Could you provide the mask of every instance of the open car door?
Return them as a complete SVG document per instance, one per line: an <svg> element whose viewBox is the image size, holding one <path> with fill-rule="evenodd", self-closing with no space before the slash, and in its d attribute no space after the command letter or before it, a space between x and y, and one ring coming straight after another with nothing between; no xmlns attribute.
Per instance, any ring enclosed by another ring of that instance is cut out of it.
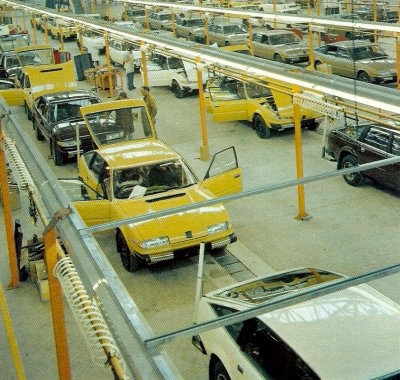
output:
<svg viewBox="0 0 400 380"><path fill-rule="evenodd" d="M74 179L59 179L59 182L71 200L73 205L76 209L85 223L89 226L109 222L111 217L111 203L110 201L99 196L99 199L92 199L88 196L89 190L82 180Z"/></svg>
<svg viewBox="0 0 400 380"><path fill-rule="evenodd" d="M134 141L145 139L155 139L157 138L154 126L151 121L144 100L139 100L127 99L89 105L85 106L80 109L82 115L93 140L98 148L121 142Z"/></svg>
<svg viewBox="0 0 400 380"><path fill-rule="evenodd" d="M242 173L239 167L235 149L233 146L216 153L213 157L204 179L200 185L213 193L217 197L242 192Z"/></svg>
<svg viewBox="0 0 400 380"><path fill-rule="evenodd" d="M234 121L247 120L247 111L248 101L241 89L243 86L240 81L232 78L224 77L220 78L215 78L207 83L206 106L207 111L211 113L213 121L218 122Z"/></svg>

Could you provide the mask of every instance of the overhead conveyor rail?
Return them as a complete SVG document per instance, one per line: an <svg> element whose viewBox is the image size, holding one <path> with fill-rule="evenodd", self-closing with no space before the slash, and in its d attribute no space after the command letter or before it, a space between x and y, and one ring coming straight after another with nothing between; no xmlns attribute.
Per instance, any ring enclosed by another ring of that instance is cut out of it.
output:
<svg viewBox="0 0 400 380"><path fill-rule="evenodd" d="M213 70L231 70L232 75L239 71L241 75L247 73L249 80L270 83L276 82L285 83L289 86L296 86L302 90L312 91L325 96L328 102L334 102L338 99L349 102L348 107L352 108L362 105L393 114L400 114L400 98L397 90L390 88L377 92L375 85L353 80L325 74L318 72L279 63L272 62L252 56L236 54L207 46L152 33L136 33L128 32L121 27L105 21L95 22L83 16L76 16L72 17L49 11L48 8L27 6L24 2L6 0L5 3L16 6L34 12L43 12L49 16L78 22L82 27L94 29L98 32L109 33L136 44L141 45L143 49L151 48L161 52L165 52L191 62L199 62L202 67L207 67L211 65ZM341 25L349 28L361 27L373 30L377 29L395 34L400 33L400 27L392 24L367 22L359 23L331 20L324 18L313 18L302 16L294 16L272 15L282 22L308 22L316 25L321 24ZM198 9L204 12L211 11L219 13L226 13L226 9L214 9L156 2L146 2L128 1L133 4L150 5L162 7L168 6L183 9ZM258 12L236 11L229 9L229 13L236 14L263 17L271 16Z"/></svg>

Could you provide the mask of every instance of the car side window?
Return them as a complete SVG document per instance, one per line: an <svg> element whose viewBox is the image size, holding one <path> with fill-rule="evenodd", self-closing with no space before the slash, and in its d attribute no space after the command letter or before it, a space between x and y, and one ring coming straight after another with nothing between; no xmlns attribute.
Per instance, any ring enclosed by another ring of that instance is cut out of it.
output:
<svg viewBox="0 0 400 380"><path fill-rule="evenodd" d="M244 322L239 322L225 327L228 332L237 343L237 341L240 333L243 328ZM218 317L220 317L232 314L232 313L236 312L236 310L231 308L219 305L212 304L209 306L211 306Z"/></svg>
<svg viewBox="0 0 400 380"><path fill-rule="evenodd" d="M366 136L364 141L369 145L377 148L387 152L389 147L390 134L388 132L378 128L371 127Z"/></svg>
<svg viewBox="0 0 400 380"><path fill-rule="evenodd" d="M238 343L245 354L249 356L254 363L259 367L260 371L265 372L268 378L277 379L296 379L300 380L309 379L317 379L319 378L304 362L301 358L296 355L288 345L287 345L266 326L263 322L256 318L253 318L245 322L238 338Z"/></svg>

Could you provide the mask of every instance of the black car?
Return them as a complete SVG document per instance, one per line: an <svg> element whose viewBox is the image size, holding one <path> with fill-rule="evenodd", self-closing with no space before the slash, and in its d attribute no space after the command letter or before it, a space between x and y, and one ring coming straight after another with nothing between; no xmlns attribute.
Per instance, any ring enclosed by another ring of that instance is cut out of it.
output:
<svg viewBox="0 0 400 380"><path fill-rule="evenodd" d="M83 152L96 148L80 113L80 107L101 102L97 94L91 92L86 90L73 90L56 92L43 95L36 99L33 106L32 114L33 126L38 140L46 139L50 145L50 152L54 159L55 165L60 166L65 162L68 157L76 156L78 153L76 133L77 127L79 125L79 151Z"/></svg>
<svg viewBox="0 0 400 380"><path fill-rule="evenodd" d="M400 131L392 129L388 127L374 123L350 126L339 129L333 130L329 133L326 153L334 159L337 163L337 168L342 169L372 162L400 155ZM369 178L379 183L400 192L400 164L394 164L376 168L361 172L344 175L344 179L349 185L356 186L361 186L364 182L365 178Z"/></svg>

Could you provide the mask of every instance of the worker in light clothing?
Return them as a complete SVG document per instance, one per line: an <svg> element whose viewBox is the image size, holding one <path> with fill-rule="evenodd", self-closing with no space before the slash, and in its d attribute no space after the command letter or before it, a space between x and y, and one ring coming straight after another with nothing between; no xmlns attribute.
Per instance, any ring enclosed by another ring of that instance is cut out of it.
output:
<svg viewBox="0 0 400 380"><path fill-rule="evenodd" d="M141 92L143 96L143 99L145 102L149 113L153 124L155 127L155 118L157 114L157 106L155 100L153 96L150 92L150 88L147 86L142 86L141 88Z"/></svg>
<svg viewBox="0 0 400 380"><path fill-rule="evenodd" d="M134 77L135 67L134 63L133 50L134 48L131 46L126 53L125 57L124 58L124 68L126 73L127 85L128 90L133 90L137 87L134 86Z"/></svg>

